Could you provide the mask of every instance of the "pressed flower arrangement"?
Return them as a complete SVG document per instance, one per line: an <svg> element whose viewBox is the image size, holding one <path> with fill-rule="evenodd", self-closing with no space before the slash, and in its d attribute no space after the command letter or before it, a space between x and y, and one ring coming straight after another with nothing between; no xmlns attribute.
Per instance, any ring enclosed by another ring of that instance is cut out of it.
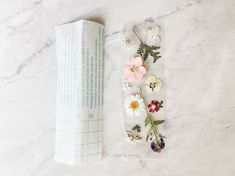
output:
<svg viewBox="0 0 235 176"><path fill-rule="evenodd" d="M145 142L149 143L149 148L154 152L161 152L165 147L164 136L159 133L158 126L164 123L166 121L156 118L156 117L164 106L163 100L160 100L157 94L160 93L163 86L163 80L156 75L158 70L154 70L155 74L149 75L149 69L150 64L157 64L157 61L161 58L160 51L160 35L159 33L160 29L159 25L147 27L149 31L147 36L143 34L142 39L139 34L136 30L136 26L132 27L132 31L124 32L123 35L122 47L126 49L127 48L132 48L138 46L136 52L130 58L125 65L123 70L124 83L123 81L122 89L125 93L126 97L124 103L124 107L126 116L125 118L133 119L132 127L126 128L126 133L129 140L133 142ZM154 97L150 102L149 97ZM141 125L141 118L144 125ZM139 90L137 91L131 91L134 90Z"/></svg>

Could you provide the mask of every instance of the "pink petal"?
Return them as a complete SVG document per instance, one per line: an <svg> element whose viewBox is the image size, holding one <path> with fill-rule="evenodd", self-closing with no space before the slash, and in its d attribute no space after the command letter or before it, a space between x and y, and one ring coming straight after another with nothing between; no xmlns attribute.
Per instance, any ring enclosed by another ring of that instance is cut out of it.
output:
<svg viewBox="0 0 235 176"><path fill-rule="evenodd" d="M140 72L135 72L135 76L136 80L142 80L143 78L143 74Z"/></svg>
<svg viewBox="0 0 235 176"><path fill-rule="evenodd" d="M134 66L137 67L141 66L143 63L142 58L140 57L136 57L134 62Z"/></svg>
<svg viewBox="0 0 235 176"><path fill-rule="evenodd" d="M133 66L132 65L128 63L129 64L126 64L124 69L129 69L130 70Z"/></svg>
<svg viewBox="0 0 235 176"><path fill-rule="evenodd" d="M126 71L125 73L124 71L124 76L125 80L127 80L129 82L133 82L135 79L134 73L130 71Z"/></svg>
<svg viewBox="0 0 235 176"><path fill-rule="evenodd" d="M131 82L135 81L135 77L134 76L130 76L125 79L129 82Z"/></svg>
<svg viewBox="0 0 235 176"><path fill-rule="evenodd" d="M132 66L134 66L136 61L136 58L135 57L131 57L129 64Z"/></svg>
<svg viewBox="0 0 235 176"><path fill-rule="evenodd" d="M138 68L138 72L141 72L143 75L146 74L146 68L142 66L139 66Z"/></svg>
<svg viewBox="0 0 235 176"><path fill-rule="evenodd" d="M131 72L131 70L130 69L126 67L125 69L124 67L124 75L126 74L130 74L128 73Z"/></svg>

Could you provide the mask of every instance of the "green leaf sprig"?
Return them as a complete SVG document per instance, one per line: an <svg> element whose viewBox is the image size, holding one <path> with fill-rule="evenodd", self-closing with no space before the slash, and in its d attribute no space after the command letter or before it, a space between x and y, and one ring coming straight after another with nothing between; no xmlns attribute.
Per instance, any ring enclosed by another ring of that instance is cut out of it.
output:
<svg viewBox="0 0 235 176"><path fill-rule="evenodd" d="M137 54L141 55L144 59L145 60L147 60L148 56L152 56L154 60L153 61L154 64L160 57L161 59L160 52L157 51L160 49L160 46L150 46L146 44L141 41L140 42L140 43L139 47L137 51Z"/></svg>
<svg viewBox="0 0 235 176"><path fill-rule="evenodd" d="M134 26L133 29L133 31L136 36L140 42L139 49L138 47L137 54L142 55L140 56L144 58L144 61L146 61L148 57L148 56L152 56L154 60L153 61L154 64L160 57L161 59L160 52L158 51L160 48L160 46L153 46L155 45L150 46L144 43L139 36L136 30L136 26Z"/></svg>
<svg viewBox="0 0 235 176"><path fill-rule="evenodd" d="M157 131L157 126L165 122L165 120L154 120L154 118L150 115L148 115L145 120L145 127L150 126L146 136L146 141L150 140L149 139L150 134L153 133L156 141L157 140L158 140L159 135Z"/></svg>

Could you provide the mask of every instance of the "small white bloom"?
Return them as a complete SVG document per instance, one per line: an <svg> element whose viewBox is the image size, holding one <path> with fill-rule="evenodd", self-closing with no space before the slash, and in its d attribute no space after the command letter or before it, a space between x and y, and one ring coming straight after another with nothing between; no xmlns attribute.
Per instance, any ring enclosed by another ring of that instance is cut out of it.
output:
<svg viewBox="0 0 235 176"><path fill-rule="evenodd" d="M142 140L143 138L141 134L140 135L141 129L141 127L140 126L136 124L136 125L131 128L131 130L126 130L129 141L134 142L141 142L144 140Z"/></svg>
<svg viewBox="0 0 235 176"><path fill-rule="evenodd" d="M122 36L122 48L126 48L124 49L130 48L134 46L138 46L139 45L139 41L135 34L134 35L133 31L127 31L123 33Z"/></svg>
<svg viewBox="0 0 235 176"><path fill-rule="evenodd" d="M151 75L153 76L149 76L146 81L145 86L146 90L149 92L156 92L160 91L160 88L161 90L163 84L161 79L157 78L158 77Z"/></svg>
<svg viewBox="0 0 235 176"><path fill-rule="evenodd" d="M140 116L143 111L144 113L145 109L145 105L143 99L139 96L141 95L136 94L138 95L131 95L126 98L124 106L125 106L126 113L131 116Z"/></svg>
<svg viewBox="0 0 235 176"><path fill-rule="evenodd" d="M131 89L131 85L128 83L123 83L122 88L123 91L127 92Z"/></svg>

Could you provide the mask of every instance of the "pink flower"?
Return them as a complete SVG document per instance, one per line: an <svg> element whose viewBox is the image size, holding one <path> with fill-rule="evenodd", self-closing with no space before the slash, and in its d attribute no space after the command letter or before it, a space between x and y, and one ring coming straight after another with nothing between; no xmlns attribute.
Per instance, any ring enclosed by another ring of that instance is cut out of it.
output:
<svg viewBox="0 0 235 176"><path fill-rule="evenodd" d="M142 80L144 76L146 73L146 69L143 63L143 61L141 57L131 57L131 58L128 64L125 66L124 71L124 77L126 81L131 82L135 81L136 80Z"/></svg>

